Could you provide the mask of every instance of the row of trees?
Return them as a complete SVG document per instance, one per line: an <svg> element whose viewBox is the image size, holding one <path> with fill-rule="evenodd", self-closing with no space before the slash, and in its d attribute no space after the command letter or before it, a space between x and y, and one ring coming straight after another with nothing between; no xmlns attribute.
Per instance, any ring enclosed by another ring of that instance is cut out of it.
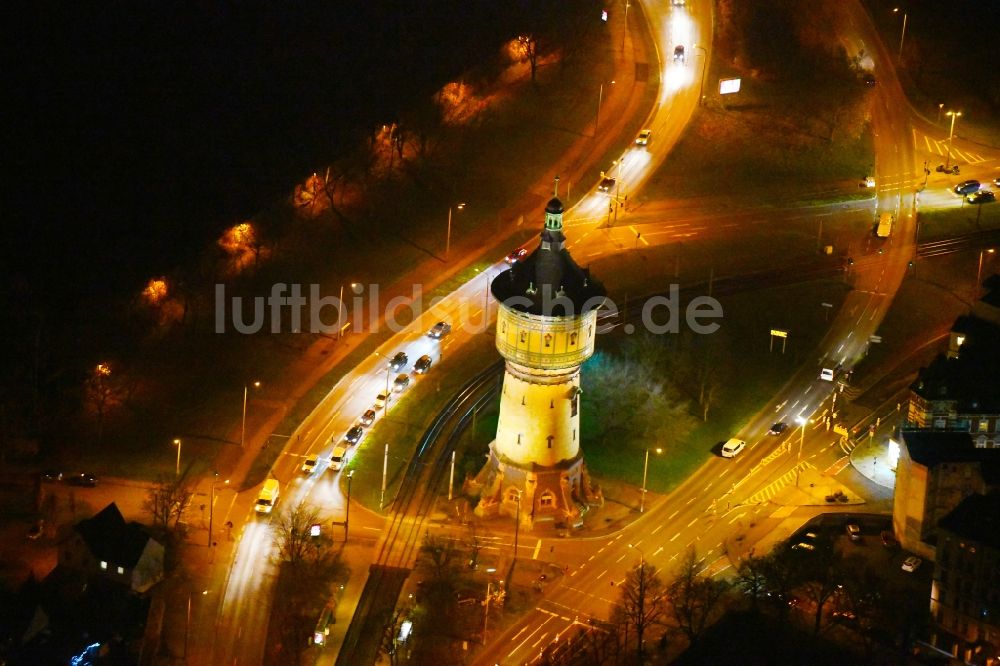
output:
<svg viewBox="0 0 1000 666"><path fill-rule="evenodd" d="M845 556L827 540L820 539L813 551L780 547L767 556L750 555L741 561L733 578L727 580L707 575L694 550L688 552L672 577L665 580L654 566L643 560L629 572L619 589L619 597L606 622L592 622L590 627L549 646L543 662L552 666L564 664L606 666L664 660L667 647L676 643L676 649L697 646L714 623L730 611L773 617L780 627L807 626L816 639L824 638L833 618L843 619L858 639L850 646L870 662L878 650L889 650L893 641L903 655L927 620L926 599L913 597L906 589L895 585L858 555ZM783 637L761 635L760 641L779 641Z"/></svg>

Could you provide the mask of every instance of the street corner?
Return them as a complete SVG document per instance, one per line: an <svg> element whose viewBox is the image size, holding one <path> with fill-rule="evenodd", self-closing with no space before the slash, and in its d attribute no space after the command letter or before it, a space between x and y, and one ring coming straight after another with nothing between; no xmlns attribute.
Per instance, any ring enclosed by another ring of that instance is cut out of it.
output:
<svg viewBox="0 0 1000 666"><path fill-rule="evenodd" d="M815 469L804 469L797 477L796 483L788 485L771 498L772 503L783 506L831 506L864 504L865 500L845 484L830 475Z"/></svg>
<svg viewBox="0 0 1000 666"><path fill-rule="evenodd" d="M899 452L899 444L889 436L880 440L867 442L856 447L851 451L850 462L853 468L860 474L873 483L892 490L895 486L896 468Z"/></svg>

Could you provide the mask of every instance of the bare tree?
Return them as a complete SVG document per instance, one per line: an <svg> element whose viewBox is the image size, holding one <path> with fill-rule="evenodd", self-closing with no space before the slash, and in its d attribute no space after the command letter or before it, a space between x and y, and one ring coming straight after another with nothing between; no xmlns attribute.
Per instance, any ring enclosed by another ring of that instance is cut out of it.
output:
<svg viewBox="0 0 1000 666"><path fill-rule="evenodd" d="M815 551L792 551L792 562L797 562L801 568L804 583L801 588L805 596L815 604L814 627L814 634L819 634L826 605L837 592L845 577L843 569L843 555L835 549L829 539L822 538L817 541Z"/></svg>
<svg viewBox="0 0 1000 666"><path fill-rule="evenodd" d="M179 476L169 475L160 475L157 481L149 490L143 508L152 515L153 526L168 530L175 529L184 513L192 501L194 486L194 480L189 477L189 468L185 468Z"/></svg>
<svg viewBox="0 0 1000 666"><path fill-rule="evenodd" d="M751 609L756 613L759 609L759 604L767 590L766 561L764 557L751 555L741 560L737 569L737 575L734 583L750 598Z"/></svg>
<svg viewBox="0 0 1000 666"><path fill-rule="evenodd" d="M318 509L303 500L281 515L274 526L274 541L280 561L296 566L305 562L315 563L321 560L323 555L330 545L330 539L321 534L313 536L312 527L321 523Z"/></svg>
<svg viewBox="0 0 1000 666"><path fill-rule="evenodd" d="M643 662L645 651L644 641L649 630L662 623L667 611L666 596L666 589L662 580L658 577L656 568L647 562L643 561L627 573L625 580L620 587L620 600L619 604L627 633L629 627L633 628L636 639L639 664Z"/></svg>
<svg viewBox="0 0 1000 666"><path fill-rule="evenodd" d="M677 575L668 587L669 605L672 617L678 628L686 637L691 644L696 643L706 628L720 616L725 609L724 602L730 586L726 581L714 579L704 573L694 549L690 549L683 560Z"/></svg>
<svg viewBox="0 0 1000 666"><path fill-rule="evenodd" d="M431 567L431 575L435 581L447 581L453 579L454 569L454 561L459 552L450 540L442 537L427 534L421 546L421 552L428 557Z"/></svg>

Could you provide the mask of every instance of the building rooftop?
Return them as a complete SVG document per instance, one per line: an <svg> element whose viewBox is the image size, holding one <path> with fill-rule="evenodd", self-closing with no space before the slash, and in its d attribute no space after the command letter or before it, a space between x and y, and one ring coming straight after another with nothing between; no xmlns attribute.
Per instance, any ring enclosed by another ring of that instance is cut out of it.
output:
<svg viewBox="0 0 1000 666"><path fill-rule="evenodd" d="M964 316L957 319L951 331L965 336L959 349L957 358L949 358L944 354L938 355L929 366L921 370L916 381L910 386L914 393L928 401L955 401L958 414L1000 414L1000 381L996 381L1000 373L1000 345L995 343L1000 337L1000 327L976 317Z"/></svg>
<svg viewBox="0 0 1000 666"><path fill-rule="evenodd" d="M126 567L133 567L139 560L150 538L142 526L137 523L126 523L116 504L112 502L93 517L77 523L76 528L95 558Z"/></svg>
<svg viewBox="0 0 1000 666"><path fill-rule="evenodd" d="M977 448L968 432L915 430L904 430L900 435L912 460L929 468L943 463L980 462L990 466L1000 464L1000 448Z"/></svg>
<svg viewBox="0 0 1000 666"><path fill-rule="evenodd" d="M963 538L996 548L1000 548L1000 492L994 492L986 495L976 494L968 496L949 513L939 521L939 527Z"/></svg>

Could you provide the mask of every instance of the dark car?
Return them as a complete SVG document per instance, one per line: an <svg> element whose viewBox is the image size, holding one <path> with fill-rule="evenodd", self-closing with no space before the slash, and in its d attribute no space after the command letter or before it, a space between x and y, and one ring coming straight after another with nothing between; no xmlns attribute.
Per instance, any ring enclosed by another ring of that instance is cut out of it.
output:
<svg viewBox="0 0 1000 666"><path fill-rule="evenodd" d="M875 86L876 82L875 76L868 72L863 74L862 79L866 86L872 87Z"/></svg>
<svg viewBox="0 0 1000 666"><path fill-rule="evenodd" d="M673 61L683 63L685 62L685 49L683 45L676 45L673 54Z"/></svg>
<svg viewBox="0 0 1000 666"><path fill-rule="evenodd" d="M365 426L369 426L372 425L376 417L376 413L374 409L369 409L362 415L360 419L360 423Z"/></svg>
<svg viewBox="0 0 1000 666"><path fill-rule="evenodd" d="M956 185L954 189L955 193L962 195L967 195L979 190L982 184L978 180L970 179Z"/></svg>
<svg viewBox="0 0 1000 666"><path fill-rule="evenodd" d="M614 187L616 183L616 178L608 176L602 179L597 189L602 192L609 193Z"/></svg>
<svg viewBox="0 0 1000 666"><path fill-rule="evenodd" d="M363 434L363 427L357 425L350 428L347 432L344 439L352 444L357 444L360 440Z"/></svg>
<svg viewBox="0 0 1000 666"><path fill-rule="evenodd" d="M86 473L80 473L66 477L66 483L77 486L88 487L95 487L97 484L97 479L94 475Z"/></svg>
<svg viewBox="0 0 1000 666"><path fill-rule="evenodd" d="M510 265L512 265L523 259L528 253L528 249L523 247L518 248L510 253L505 257L505 262Z"/></svg>
<svg viewBox="0 0 1000 666"><path fill-rule="evenodd" d="M445 321L440 321L433 326L428 333L428 336L435 339L439 339L450 333L451 329L451 325Z"/></svg>
<svg viewBox="0 0 1000 666"><path fill-rule="evenodd" d="M966 201L971 204L983 204L993 202L995 201L995 195L993 191L989 190L981 190L970 193L966 197Z"/></svg>
<svg viewBox="0 0 1000 666"><path fill-rule="evenodd" d="M397 372L407 365L408 361L407 355L403 352L399 352L390 360L389 366L392 370Z"/></svg>
<svg viewBox="0 0 1000 666"><path fill-rule="evenodd" d="M428 355L422 355L416 362L414 368L414 372L417 374L423 374L428 371L432 364L432 358Z"/></svg>
<svg viewBox="0 0 1000 666"><path fill-rule="evenodd" d="M778 435L782 433L787 429L788 425L784 422L775 422L770 428L768 432L769 435Z"/></svg>
<svg viewBox="0 0 1000 666"><path fill-rule="evenodd" d="M393 383L393 391L398 392L402 391L408 387L410 382L410 378L408 374L398 374Z"/></svg>
<svg viewBox="0 0 1000 666"><path fill-rule="evenodd" d="M57 482L62 480L63 476L62 472L57 471L53 470L46 470L41 473L41 480L45 482Z"/></svg>

